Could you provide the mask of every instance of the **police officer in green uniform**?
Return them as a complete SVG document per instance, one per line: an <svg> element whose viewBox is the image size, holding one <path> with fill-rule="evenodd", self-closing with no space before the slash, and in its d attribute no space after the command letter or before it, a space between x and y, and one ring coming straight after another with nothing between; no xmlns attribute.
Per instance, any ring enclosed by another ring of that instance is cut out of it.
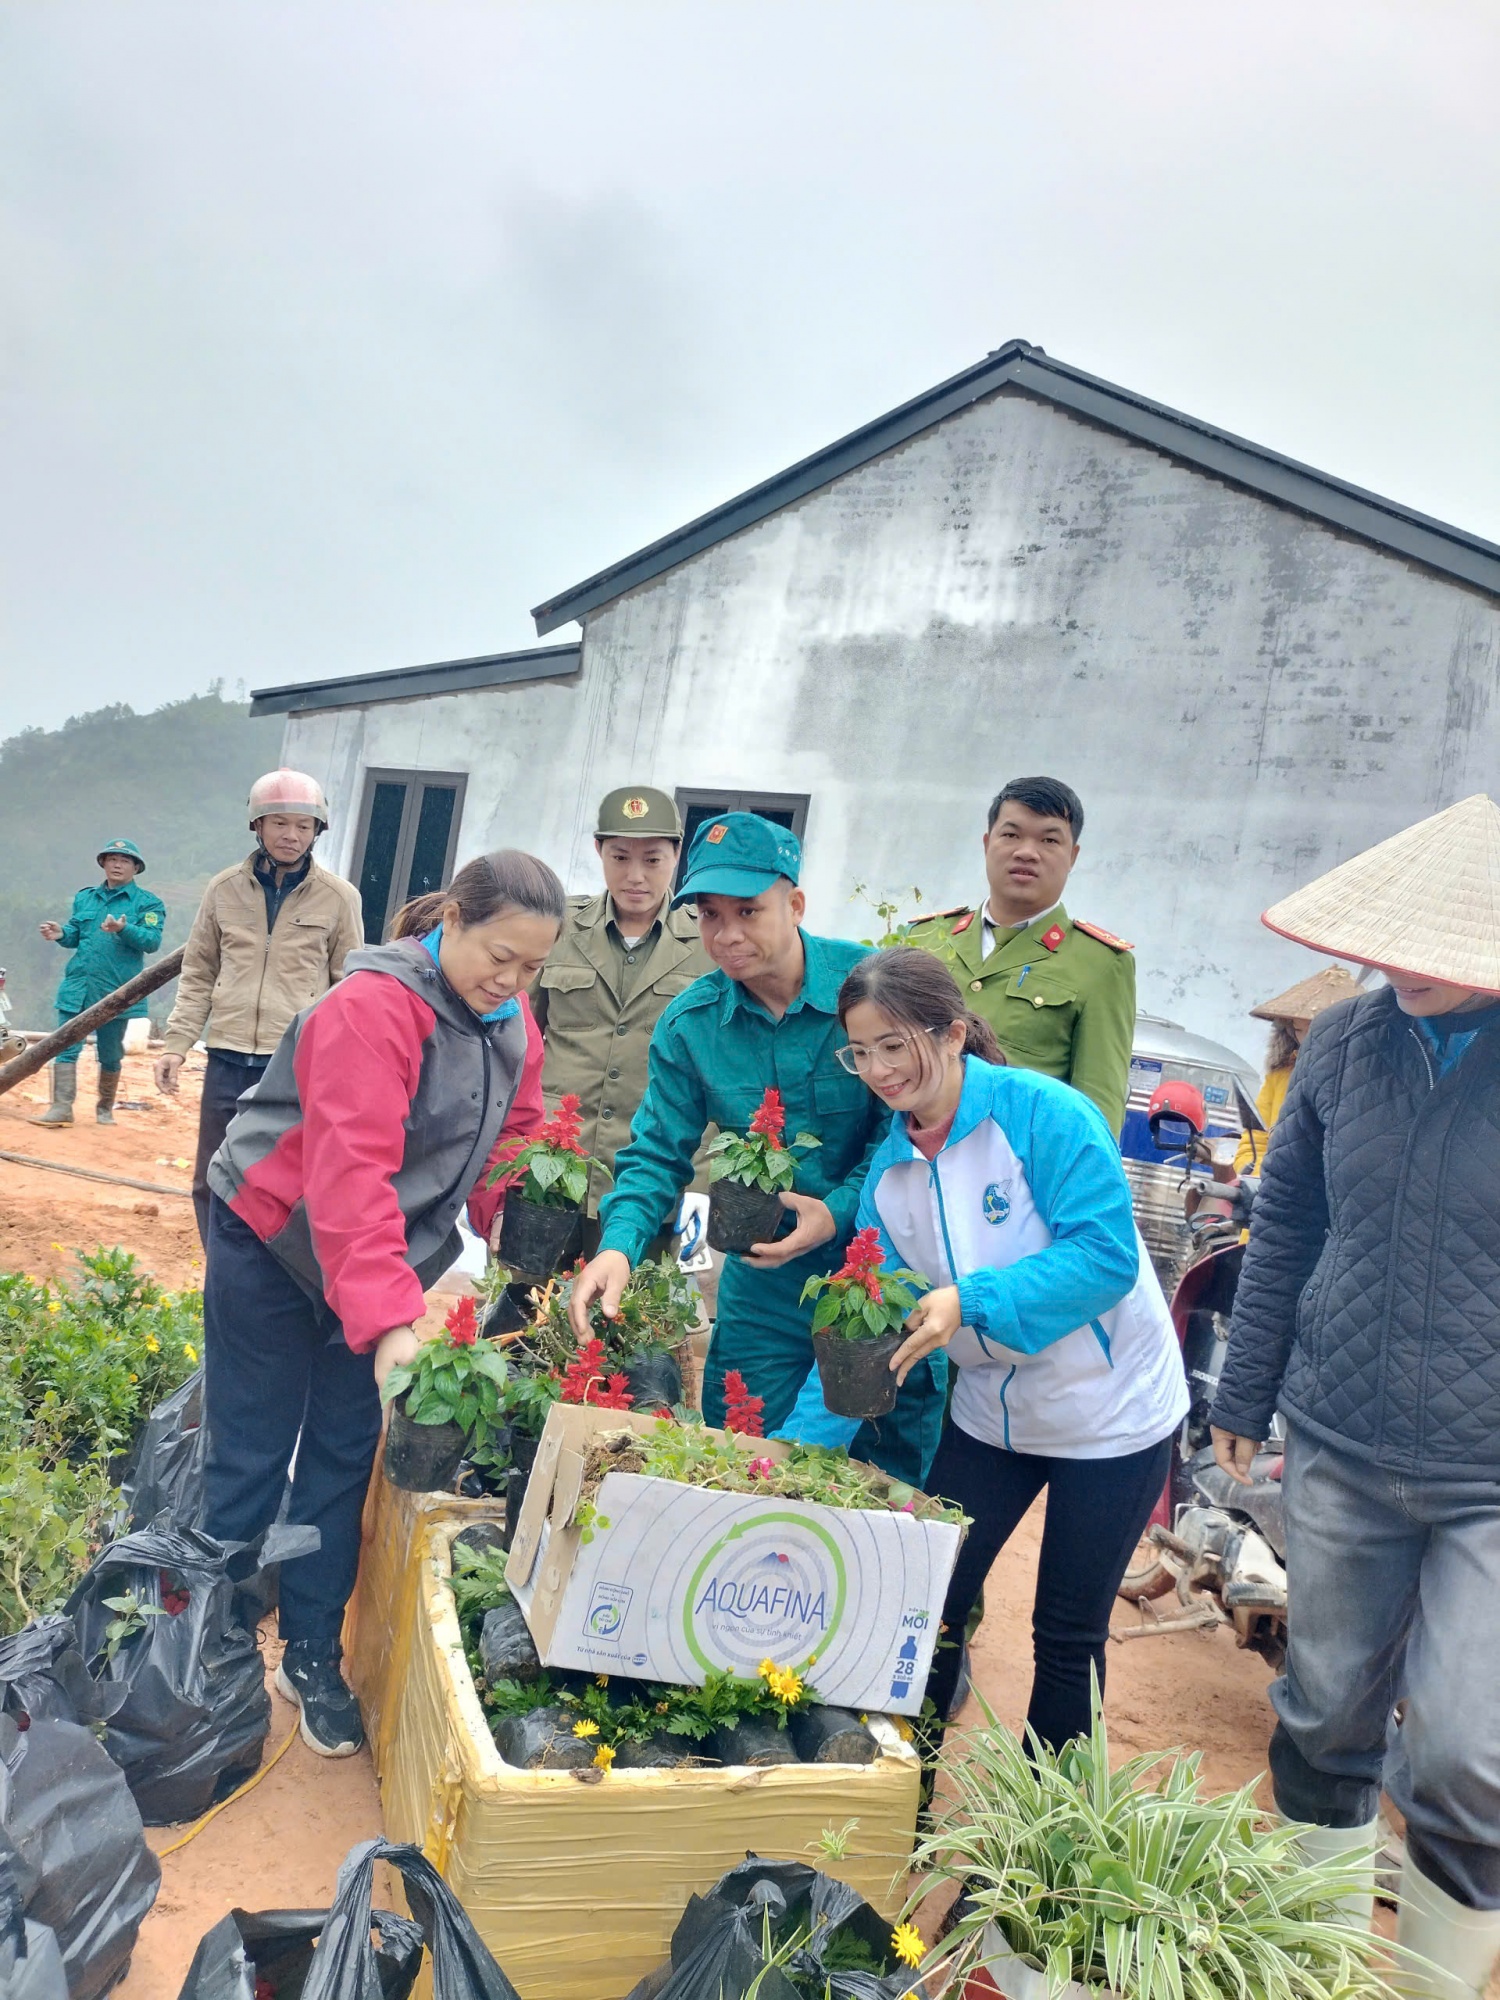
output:
<svg viewBox="0 0 1500 2000"><path fill-rule="evenodd" d="M75 894L68 922L44 921L39 927L42 937L74 953L58 989L56 1003L60 1026L141 972L145 956L160 949L166 912L161 900L136 882L146 863L132 840L116 839L106 844L97 857L104 880ZM95 1031L99 1065L97 1123L112 1124L128 1020L147 1015L144 999ZM52 1099L49 1109L32 1123L44 1126L71 1125L76 1097L78 1042L59 1053L51 1069Z"/></svg>
<svg viewBox="0 0 1500 2000"><path fill-rule="evenodd" d="M1075 792L1056 778L1013 779L992 802L984 845L989 894L980 909L963 907L920 919L910 927L909 940L945 960L974 1010L989 1023L1010 1063L1067 1081L1096 1103L1117 1136L1123 1127L1136 1012L1133 947L1099 927L1070 918L1062 902L1063 889L1078 855L1084 810Z"/></svg>
<svg viewBox="0 0 1500 2000"><path fill-rule="evenodd" d="M670 1001L713 967L700 942L696 919L689 909L672 907L671 892L683 831L676 803L666 792L633 784L608 793L598 812L594 842L606 884L603 894L570 897L568 915L559 939L529 997L546 1045L543 1085L549 1113L565 1093L578 1096L582 1110L582 1145L609 1172L591 1171L583 1240L588 1257L598 1248L598 1203L610 1185L616 1154L629 1140L637 1107L646 1088L648 1050L655 1024Z"/></svg>
<svg viewBox="0 0 1500 2000"><path fill-rule="evenodd" d="M570 1310L579 1338L587 1337L589 1306L596 1300L613 1316L626 1280L690 1179L694 1154L709 1124L743 1135L769 1086L781 1092L788 1134L809 1130L821 1145L799 1156L793 1193L781 1195L788 1226L776 1239L725 1259L703 1389L703 1411L711 1424L723 1421L725 1372L736 1369L763 1404L767 1436L785 1420L813 1363L809 1305L800 1302L805 1279L836 1268L852 1231L865 1172L890 1114L835 1058L844 1037L837 1018L837 995L844 976L867 947L813 936L801 928L800 848L795 835L754 814L731 813L704 825L695 836L676 903L696 903L703 945L716 969L667 1005L650 1043L648 1086L635 1118L631 1143L618 1155L615 1186L600 1203L601 1247L573 1286ZM863 1428L850 1450L899 1476L918 1482L935 1448L943 1413L947 1361L939 1353L911 1371L890 1417Z"/></svg>

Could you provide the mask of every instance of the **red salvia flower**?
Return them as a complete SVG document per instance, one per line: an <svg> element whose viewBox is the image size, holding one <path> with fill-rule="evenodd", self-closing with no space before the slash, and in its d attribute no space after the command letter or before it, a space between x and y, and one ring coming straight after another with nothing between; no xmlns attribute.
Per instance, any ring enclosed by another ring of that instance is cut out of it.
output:
<svg viewBox="0 0 1500 2000"><path fill-rule="evenodd" d="M848 1247L844 1263L834 1278L858 1280L868 1291L871 1278L877 1279L884 1261L878 1228L872 1226L856 1233ZM871 1297L881 1296L878 1292L870 1292Z"/></svg>
<svg viewBox="0 0 1500 2000"><path fill-rule="evenodd" d="M561 1379L560 1400L567 1403L618 1409L630 1409L633 1405L626 1375L616 1373L604 1377L605 1360L603 1339L596 1337L586 1342L566 1368Z"/></svg>
<svg viewBox="0 0 1500 2000"><path fill-rule="evenodd" d="M724 1429L755 1438L764 1437L762 1412L764 1405L764 1398L751 1395L741 1373L736 1370L727 1370L724 1379L725 1416Z"/></svg>
<svg viewBox="0 0 1500 2000"><path fill-rule="evenodd" d="M764 1093L761 1103L749 1125L749 1134L764 1136L779 1148L782 1144L785 1128L785 1112L780 1092L769 1086Z"/></svg>
<svg viewBox="0 0 1500 2000"><path fill-rule="evenodd" d="M552 1118L543 1122L536 1136L537 1140L560 1150L582 1154L581 1137L581 1099L575 1094L564 1094L560 1100L557 1111Z"/></svg>
<svg viewBox="0 0 1500 2000"><path fill-rule="evenodd" d="M456 1300L446 1316L445 1327L452 1346L466 1346L474 1344L478 1333L475 1299L470 1295L465 1295Z"/></svg>

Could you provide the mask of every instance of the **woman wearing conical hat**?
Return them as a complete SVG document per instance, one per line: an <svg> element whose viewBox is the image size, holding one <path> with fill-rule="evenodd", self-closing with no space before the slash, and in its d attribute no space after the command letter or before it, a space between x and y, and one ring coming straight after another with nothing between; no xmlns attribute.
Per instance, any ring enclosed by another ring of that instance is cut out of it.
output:
<svg viewBox="0 0 1500 2000"><path fill-rule="evenodd" d="M1382 1784L1405 1816L1407 1841L1397 1936L1440 1972L1401 1971L1402 1988L1457 2000L1481 1994L1500 1945L1500 806L1475 796L1358 856L1267 911L1263 921L1286 937L1381 971L1386 982L1314 1018L1296 1062L1266 1159L1213 1418L1215 1456L1238 1479L1280 1409L1287 1429L1283 1484L1289 1584L1289 1647L1283 1676L1270 1691L1279 1718L1269 1753L1277 1806L1317 1855L1371 1850ZM1400 1729L1390 1729L1397 1696L1405 1697Z"/></svg>
<svg viewBox="0 0 1500 2000"><path fill-rule="evenodd" d="M1266 1069L1255 1103L1266 1132L1244 1131L1233 1164L1237 1173L1258 1173L1264 1161L1268 1136L1281 1113L1296 1057L1313 1019L1328 1007L1360 994L1361 988L1342 966L1326 967L1302 980L1282 994L1251 1009L1251 1017L1271 1023Z"/></svg>

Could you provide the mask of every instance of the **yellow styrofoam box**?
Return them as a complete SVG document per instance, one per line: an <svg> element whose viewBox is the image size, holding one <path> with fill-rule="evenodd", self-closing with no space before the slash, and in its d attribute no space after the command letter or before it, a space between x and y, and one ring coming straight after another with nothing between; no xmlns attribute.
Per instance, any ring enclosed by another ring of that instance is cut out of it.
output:
<svg viewBox="0 0 1500 2000"><path fill-rule="evenodd" d="M409 1651L418 1595L418 1563L424 1527L437 1520L451 1521L460 1527L483 1521L502 1523L505 1503L498 1500L465 1501L450 1493L413 1493L390 1485L377 1458L363 1514L361 1555L356 1588L347 1611L343 1637L345 1671L359 1701L377 1775L381 1774L388 1757L395 1711L389 1698Z"/></svg>
<svg viewBox="0 0 1500 2000"><path fill-rule="evenodd" d="M692 1893L704 1891L748 1853L814 1861L846 1880L882 1912L894 1915L914 1837L919 1785L919 1759L886 1719L871 1717L881 1754L868 1766L816 1764L596 1774L516 1769L499 1758L469 1671L449 1584L451 1542L465 1522L431 1517L419 1529L414 1616L389 1678L391 1721L380 1776L387 1836L424 1847L525 2000L620 2000L643 1975L668 1957L672 1932ZM815 1852L819 1833L857 1820L844 1860L824 1863Z"/></svg>

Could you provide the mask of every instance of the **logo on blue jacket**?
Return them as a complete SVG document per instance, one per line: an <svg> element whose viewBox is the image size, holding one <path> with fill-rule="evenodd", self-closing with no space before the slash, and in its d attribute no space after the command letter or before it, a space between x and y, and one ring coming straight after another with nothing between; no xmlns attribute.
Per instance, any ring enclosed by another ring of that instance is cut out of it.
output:
<svg viewBox="0 0 1500 2000"><path fill-rule="evenodd" d="M982 1210L985 1221L993 1225L999 1225L1004 1223L1010 1212L1011 1204L1007 1194L999 1183L991 1183L985 1189L982 1202Z"/></svg>

